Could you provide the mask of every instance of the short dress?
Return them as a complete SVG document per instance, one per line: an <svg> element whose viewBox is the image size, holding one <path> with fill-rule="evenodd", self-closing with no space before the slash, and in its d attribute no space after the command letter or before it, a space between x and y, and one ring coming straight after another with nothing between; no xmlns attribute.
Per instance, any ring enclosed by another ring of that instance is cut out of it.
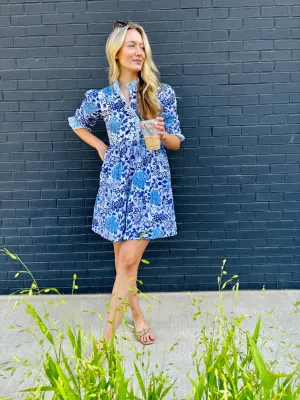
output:
<svg viewBox="0 0 300 400"><path fill-rule="evenodd" d="M125 85L129 90L130 105L128 104L120 89L120 85L117 79L112 85L100 90L92 89L85 92L85 98L74 116L68 118L69 124L74 129L85 128L90 129L99 118L103 118L105 122L110 145L106 151L100 173L98 194L95 201L92 224L92 231L111 242L121 242L127 240L147 239L149 240L173 236L177 235L177 230L169 164L165 146L162 142L159 150L147 150L140 125L140 121L136 113L137 107L137 87L139 78ZM169 134L177 135L182 142L185 138L181 132L177 111L177 105L174 90L168 84L162 84L158 89L157 95L162 107L162 115L164 119L165 129Z"/></svg>

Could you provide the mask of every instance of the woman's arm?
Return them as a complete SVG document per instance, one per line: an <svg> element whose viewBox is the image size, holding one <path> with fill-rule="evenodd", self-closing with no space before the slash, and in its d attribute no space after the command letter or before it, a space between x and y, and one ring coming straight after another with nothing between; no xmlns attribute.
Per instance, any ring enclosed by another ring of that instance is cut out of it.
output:
<svg viewBox="0 0 300 400"><path fill-rule="evenodd" d="M164 84L159 92L159 98L162 104L162 108L161 117L157 117L157 126L160 137L163 144L169 149L176 151L180 148L180 142L186 139L182 133L181 134L180 124L177 112L177 102L174 90L170 85Z"/></svg>
<svg viewBox="0 0 300 400"><path fill-rule="evenodd" d="M96 149L97 150L99 155L103 162L105 153L108 147L103 141L99 139L88 130L90 129L85 128L82 128L78 129L73 129L74 132L85 142Z"/></svg>
<svg viewBox="0 0 300 400"><path fill-rule="evenodd" d="M97 149L99 155L102 160L104 160L104 155L108 147L106 144L91 133L91 129L89 127L94 125L97 119L101 116L101 112L99 98L99 91L91 89L85 93L86 98L83 101L79 109L77 109L74 116L68 118L69 124L74 132L84 141L91 146Z"/></svg>
<svg viewBox="0 0 300 400"><path fill-rule="evenodd" d="M180 142L181 142L178 136L168 134L165 130L164 134L165 133L164 139L161 139L162 143L169 149L175 151L177 151L180 147Z"/></svg>
<svg viewBox="0 0 300 400"><path fill-rule="evenodd" d="M180 147L180 143L181 141L179 137L175 135L170 134L165 130L164 121L162 117L158 117L156 120L156 128L158 133L160 137L161 142L169 149L175 151L177 151Z"/></svg>

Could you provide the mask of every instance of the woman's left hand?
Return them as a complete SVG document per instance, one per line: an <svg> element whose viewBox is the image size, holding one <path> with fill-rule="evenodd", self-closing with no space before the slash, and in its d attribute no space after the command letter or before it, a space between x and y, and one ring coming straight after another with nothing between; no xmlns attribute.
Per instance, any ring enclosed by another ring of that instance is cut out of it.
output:
<svg viewBox="0 0 300 400"><path fill-rule="evenodd" d="M161 117L157 117L156 120L156 124L155 122L156 129L160 137L160 140L163 141L167 138L168 134L165 130L164 127L164 119Z"/></svg>

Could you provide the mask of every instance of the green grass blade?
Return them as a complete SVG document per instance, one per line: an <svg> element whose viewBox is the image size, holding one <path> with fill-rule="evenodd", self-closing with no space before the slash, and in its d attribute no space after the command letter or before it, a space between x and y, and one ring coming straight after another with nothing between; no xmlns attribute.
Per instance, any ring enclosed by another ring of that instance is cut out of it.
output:
<svg viewBox="0 0 300 400"><path fill-rule="evenodd" d="M265 399L269 399L270 397L270 393L277 379L280 375L272 373L268 370L258 349L254 341L251 336L248 333L247 335L251 349L252 354L255 365L259 373L261 379L261 383L264 389L264 393Z"/></svg>
<svg viewBox="0 0 300 400"><path fill-rule="evenodd" d="M38 390L41 392L46 392L53 391L56 389L51 386L41 386L37 387L34 387L22 390L19 391L22 392L36 392Z"/></svg>
<svg viewBox="0 0 300 400"><path fill-rule="evenodd" d="M57 363L56 362L56 367L59 374L59 376L63 385L64 386L60 385L60 388L63 388L65 394L66 393L68 395L67 400L76 400L76 397L73 390L70 385L68 379L62 370L59 364Z"/></svg>
<svg viewBox="0 0 300 400"><path fill-rule="evenodd" d="M52 357L48 355L47 357L47 361L45 362L44 367L45 373L53 387L56 388L55 380L58 379L59 374L56 368L55 362L53 361Z"/></svg>
<svg viewBox="0 0 300 400"><path fill-rule="evenodd" d="M128 384L130 380L131 379L126 380L125 378L123 369L119 358L117 358L116 363L117 367L116 374L118 385L118 400L126 400L127 398L127 394Z"/></svg>
<svg viewBox="0 0 300 400"><path fill-rule="evenodd" d="M36 312L33 306L26 301L26 309L27 313L31 315L38 325L40 329L49 342L53 345L54 345L54 341L53 337L48 329L42 320Z"/></svg>
<svg viewBox="0 0 300 400"><path fill-rule="evenodd" d="M67 358L64 353L63 351L62 354L62 359L65 367L73 383L75 388L76 388L79 393L80 389L80 385L79 385L77 380L73 373L71 368L68 362Z"/></svg>
<svg viewBox="0 0 300 400"><path fill-rule="evenodd" d="M82 357L82 331L83 330L79 329L77 338L76 355L77 357L81 359Z"/></svg>
<svg viewBox="0 0 300 400"><path fill-rule="evenodd" d="M73 333L69 325L67 327L67 334L68 336L74 351L75 353L76 351L76 341Z"/></svg>
<svg viewBox="0 0 300 400"><path fill-rule="evenodd" d="M139 370L135 362L134 361L134 366L136 374L140 388L142 392L143 396L145 400L147 399L147 396L145 386L143 381Z"/></svg>
<svg viewBox="0 0 300 400"><path fill-rule="evenodd" d="M63 386L62 386L58 380L55 380L55 383L60 395L62 396L63 400L69 400L69 397L68 397L66 392L65 391ZM58 400L59 398L55 396L55 397L53 398Z"/></svg>
<svg viewBox="0 0 300 400"><path fill-rule="evenodd" d="M176 381L176 380L172 383L164 390L159 398L162 399L164 399L167 395L174 385Z"/></svg>
<svg viewBox="0 0 300 400"><path fill-rule="evenodd" d="M258 339L261 326L261 317L259 317L253 334L252 338L255 344L257 344Z"/></svg>

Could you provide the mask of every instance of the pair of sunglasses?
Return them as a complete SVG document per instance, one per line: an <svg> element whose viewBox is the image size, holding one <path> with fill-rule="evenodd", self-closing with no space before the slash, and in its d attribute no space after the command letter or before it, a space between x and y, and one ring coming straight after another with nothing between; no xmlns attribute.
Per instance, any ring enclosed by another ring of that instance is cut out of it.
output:
<svg viewBox="0 0 300 400"><path fill-rule="evenodd" d="M117 27L124 27L128 25L128 22L117 20L118 21L114 21L113 26L113 30Z"/></svg>

